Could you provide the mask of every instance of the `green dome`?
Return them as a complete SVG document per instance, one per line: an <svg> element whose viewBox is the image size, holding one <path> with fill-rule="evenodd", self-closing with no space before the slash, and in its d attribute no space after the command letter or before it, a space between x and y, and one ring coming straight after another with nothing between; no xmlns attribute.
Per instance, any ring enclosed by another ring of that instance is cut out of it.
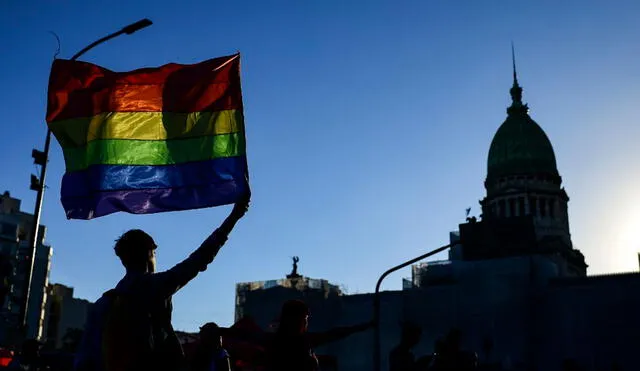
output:
<svg viewBox="0 0 640 371"><path fill-rule="evenodd" d="M488 157L488 167L487 180L489 181L512 175L531 175L540 174L558 176L555 156L551 142L543 130L528 114L528 107L522 104L519 98L521 90L516 84L512 90L512 96L515 96L514 103L508 110L508 116L506 120L500 127L496 133L491 144ZM520 91L513 92L514 88Z"/></svg>

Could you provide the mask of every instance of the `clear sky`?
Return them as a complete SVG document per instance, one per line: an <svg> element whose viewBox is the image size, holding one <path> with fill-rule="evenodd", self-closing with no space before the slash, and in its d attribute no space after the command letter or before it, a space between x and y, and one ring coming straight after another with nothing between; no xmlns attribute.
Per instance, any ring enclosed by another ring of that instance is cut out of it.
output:
<svg viewBox="0 0 640 371"><path fill-rule="evenodd" d="M83 59L113 70L127 70L171 62L191 63L240 51L253 201L252 207L212 265L175 296L174 323L178 329L193 330L206 321L232 324L236 282L283 278L291 269L291 256L299 255L301 274L345 285L351 293L372 291L379 275L387 268L448 242L448 233L464 220L467 206L479 215L478 201L483 197L487 153L493 135L506 116L511 82L511 39L515 42L519 77L531 114L551 138L570 201L570 219L574 244L585 253L590 273L637 270L638 232L640 225L640 115L637 108L640 101L640 1L618 1L512 1L180 1L36 1L3 0L0 4L0 159L0 188L23 200L23 210L32 212L36 193L29 190L29 173L36 173L30 154L32 148L44 145L47 79L57 42L48 31L55 31L62 40L61 57L68 58L91 41L147 16L155 25L134 35L120 37L91 51ZM222 220L231 207L152 215L115 214L90 221L67 221L58 198L64 165L59 143L53 142L42 222L49 227L46 239L55 247L50 280L75 287L76 296L93 300L116 283L124 272L112 249L114 239L129 228L143 228L158 242L159 269L166 269L188 255ZM387 279L386 289L399 289L408 269Z"/></svg>

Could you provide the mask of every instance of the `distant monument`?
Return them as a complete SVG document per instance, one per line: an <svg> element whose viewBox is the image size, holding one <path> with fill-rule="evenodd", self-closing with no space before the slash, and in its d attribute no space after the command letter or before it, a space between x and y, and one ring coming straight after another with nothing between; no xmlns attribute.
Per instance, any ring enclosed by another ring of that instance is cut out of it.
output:
<svg viewBox="0 0 640 371"><path fill-rule="evenodd" d="M298 279L302 277L302 276L298 274L298 267L299 257L295 256L293 258L292 256L293 264L293 268L291 274L287 275L287 278L290 279Z"/></svg>

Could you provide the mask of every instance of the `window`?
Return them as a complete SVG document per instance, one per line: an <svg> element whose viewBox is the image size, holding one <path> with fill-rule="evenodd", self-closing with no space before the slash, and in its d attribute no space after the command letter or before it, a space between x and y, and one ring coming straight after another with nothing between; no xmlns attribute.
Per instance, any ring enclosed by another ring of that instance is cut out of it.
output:
<svg viewBox="0 0 640 371"><path fill-rule="evenodd" d="M499 216L501 217L505 217L506 211L506 204L504 199L501 200L500 199L498 203L499 207Z"/></svg>
<svg viewBox="0 0 640 371"><path fill-rule="evenodd" d="M509 215L510 217L514 217L516 215L515 212L516 211L515 198L514 200L513 198L508 200L509 204Z"/></svg>
<svg viewBox="0 0 640 371"><path fill-rule="evenodd" d="M547 213L547 207L548 203L546 198L541 198L540 201L540 216L542 217L546 217Z"/></svg>
<svg viewBox="0 0 640 371"><path fill-rule="evenodd" d="M519 213L520 216L524 216L525 214L525 198L523 197L519 197L518 201Z"/></svg>
<svg viewBox="0 0 640 371"><path fill-rule="evenodd" d="M17 225L3 222L4 223L0 223L0 234L10 237L14 237L17 236Z"/></svg>

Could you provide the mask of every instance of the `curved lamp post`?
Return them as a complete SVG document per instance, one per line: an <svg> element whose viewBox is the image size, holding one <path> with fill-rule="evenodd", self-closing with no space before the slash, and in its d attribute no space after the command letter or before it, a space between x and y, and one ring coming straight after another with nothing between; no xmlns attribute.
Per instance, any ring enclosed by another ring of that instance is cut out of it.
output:
<svg viewBox="0 0 640 371"><path fill-rule="evenodd" d="M32 175L31 180L31 189L37 191L37 195L34 214L34 219L32 224L30 244L29 265L25 282L25 289L24 301L21 310L21 321L26 337L27 331L27 316L30 293L30 289L36 253L38 232L45 186L45 181L51 138L51 130L47 129L44 151L33 150L32 154L35 164L41 165L41 171L39 179ZM84 48L74 55L70 60L75 60L93 48L109 40L124 34L130 35L153 24L149 19L143 19L127 26L120 30L95 41Z"/></svg>
<svg viewBox="0 0 640 371"><path fill-rule="evenodd" d="M373 355L374 371L380 371L381 369L380 319L380 295L379 291L383 280L390 274L398 270L424 259L448 249L453 245L451 243L441 247L391 268L381 275L376 285L374 297L374 319L375 323L374 334L374 351Z"/></svg>

